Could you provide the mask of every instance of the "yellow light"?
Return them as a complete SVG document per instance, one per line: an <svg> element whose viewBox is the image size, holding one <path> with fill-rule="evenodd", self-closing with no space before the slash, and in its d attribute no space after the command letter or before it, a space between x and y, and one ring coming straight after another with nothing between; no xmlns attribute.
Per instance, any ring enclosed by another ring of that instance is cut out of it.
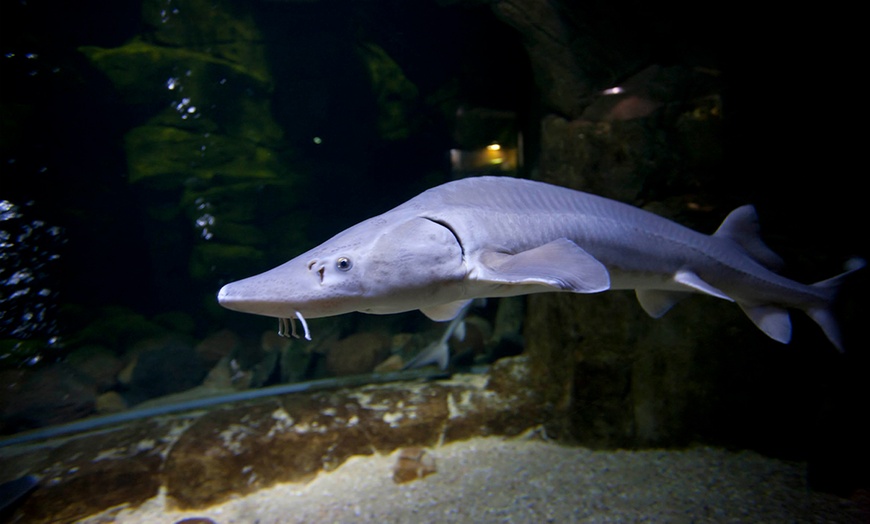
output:
<svg viewBox="0 0 870 524"><path fill-rule="evenodd" d="M497 151L501 149L501 147L498 143L494 143L487 146L487 149L491 151Z"/></svg>

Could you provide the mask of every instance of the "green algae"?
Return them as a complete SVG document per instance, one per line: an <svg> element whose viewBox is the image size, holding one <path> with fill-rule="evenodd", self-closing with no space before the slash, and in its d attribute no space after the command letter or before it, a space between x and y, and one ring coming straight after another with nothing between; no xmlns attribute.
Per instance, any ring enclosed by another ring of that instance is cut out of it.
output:
<svg viewBox="0 0 870 524"><path fill-rule="evenodd" d="M282 127L272 117L271 98L273 83L260 32L247 7L220 1L182 0L168 4L151 0L142 5L144 28L138 36L115 48L80 47L86 59L107 77L122 100L137 111L140 123L126 132L123 142L127 160L127 179L140 196L148 233L149 250L189 257L186 264L177 259L175 267L186 267L191 281L209 283L222 274L241 275L268 256L270 239L281 233L265 230L272 227L272 215L292 207L300 177L286 165L287 153ZM179 227L188 228L188 234L179 234Z"/></svg>
<svg viewBox="0 0 870 524"><path fill-rule="evenodd" d="M361 44L358 50L359 55L368 69L372 88L378 108L377 125L380 137L386 140L397 140L409 138L413 130L413 113L418 104L419 94L418 88L408 79L401 68L384 49L373 43Z"/></svg>

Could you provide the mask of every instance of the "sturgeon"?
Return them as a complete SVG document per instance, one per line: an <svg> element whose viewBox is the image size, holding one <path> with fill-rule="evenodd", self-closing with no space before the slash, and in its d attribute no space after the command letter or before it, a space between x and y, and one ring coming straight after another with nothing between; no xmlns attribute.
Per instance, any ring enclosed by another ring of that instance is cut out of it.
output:
<svg viewBox="0 0 870 524"><path fill-rule="evenodd" d="M864 265L860 262L841 275L808 286L777 274L784 262L761 241L756 210L748 204L732 211L713 235L706 235L639 208L602 197L536 181L497 176L461 179L432 188L387 212L364 221L340 233L315 248L267 272L222 286L217 299L224 308L279 318L279 333L297 337L295 318L301 322L306 339L312 339L305 318L327 317L352 312L387 314L418 310L435 321L453 320L475 298L516 296L544 292L598 293L609 290L633 289L642 308L656 319L689 294L703 294L735 302L761 331L778 342L789 343L792 329L788 309L802 310L815 321L836 348L843 351L842 337L830 307L845 276Z"/></svg>

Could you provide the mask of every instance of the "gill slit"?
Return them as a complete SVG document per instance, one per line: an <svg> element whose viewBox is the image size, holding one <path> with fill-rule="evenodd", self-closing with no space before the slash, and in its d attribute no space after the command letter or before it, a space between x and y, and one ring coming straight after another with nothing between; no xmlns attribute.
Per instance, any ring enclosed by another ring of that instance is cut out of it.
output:
<svg viewBox="0 0 870 524"><path fill-rule="evenodd" d="M456 230L448 223L442 220L424 216L423 218L441 226L447 229L454 237L456 241L460 248L461 254L463 259L465 259L465 249L463 243Z"/></svg>

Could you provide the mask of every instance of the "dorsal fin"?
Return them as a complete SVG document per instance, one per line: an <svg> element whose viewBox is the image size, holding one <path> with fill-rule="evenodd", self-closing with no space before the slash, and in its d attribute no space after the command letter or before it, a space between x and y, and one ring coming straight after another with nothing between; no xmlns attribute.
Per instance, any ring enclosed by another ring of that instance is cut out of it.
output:
<svg viewBox="0 0 870 524"><path fill-rule="evenodd" d="M729 239L737 244L753 259L772 271L777 272L785 265L782 258L765 245L760 236L760 227L758 218L754 206L746 205L734 209L724 220L713 236Z"/></svg>

